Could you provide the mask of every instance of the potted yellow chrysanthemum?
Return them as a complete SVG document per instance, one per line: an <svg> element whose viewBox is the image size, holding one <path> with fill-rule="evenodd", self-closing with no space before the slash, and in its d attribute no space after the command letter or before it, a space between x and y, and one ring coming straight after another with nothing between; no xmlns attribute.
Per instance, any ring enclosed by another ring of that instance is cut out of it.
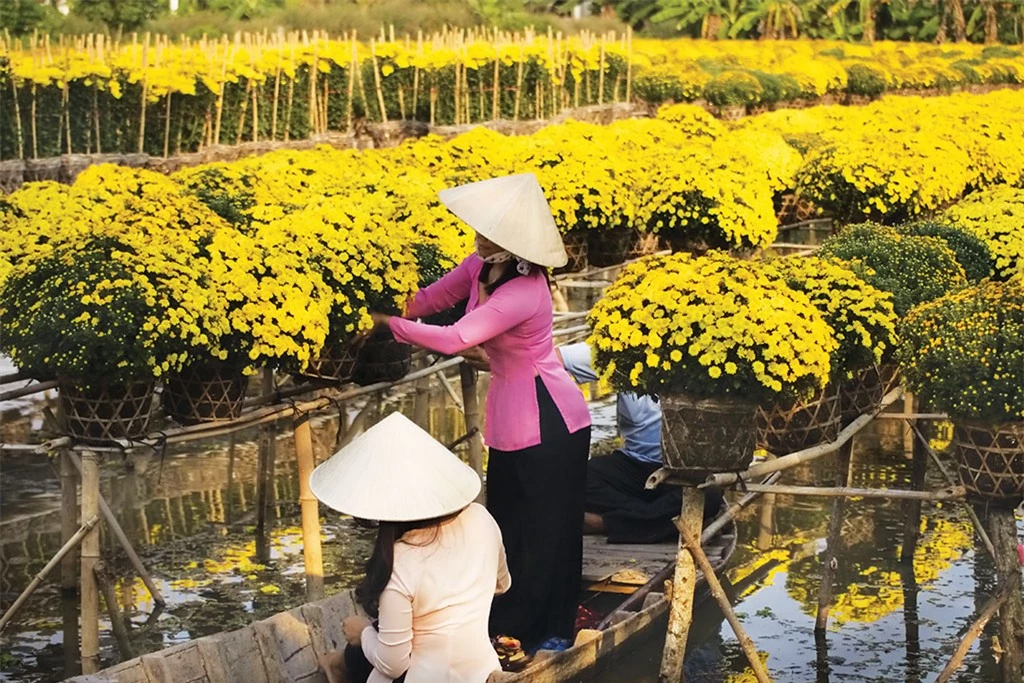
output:
<svg viewBox="0 0 1024 683"><path fill-rule="evenodd" d="M659 396L663 413L663 456L667 466L695 473L742 470L751 462L755 444L755 413L757 406L787 396L805 397L824 386L830 374L830 355L838 345L830 328L806 295L791 289L777 270L714 251L698 258L685 254L646 258L627 267L589 314L596 367L615 389Z"/></svg>
<svg viewBox="0 0 1024 683"><path fill-rule="evenodd" d="M1005 282L985 281L975 287L951 294L913 309L902 324L899 354L908 387L926 404L948 414L954 423L953 451L958 463L962 482L975 498L1016 506L1024 496L1024 344L1024 276L1017 276Z"/></svg>

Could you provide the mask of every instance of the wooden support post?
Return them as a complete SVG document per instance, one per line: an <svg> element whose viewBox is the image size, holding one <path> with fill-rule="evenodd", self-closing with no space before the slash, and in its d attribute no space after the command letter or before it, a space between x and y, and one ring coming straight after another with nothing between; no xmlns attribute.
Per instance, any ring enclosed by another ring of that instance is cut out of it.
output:
<svg viewBox="0 0 1024 683"><path fill-rule="evenodd" d="M56 566L82 542L86 535L90 533L98 522L97 516L92 516L67 540L61 548L32 580L15 601L3 614L0 618L0 632L11 621L21 607Z"/></svg>
<svg viewBox="0 0 1024 683"><path fill-rule="evenodd" d="M267 522L268 515L272 514L274 505L272 484L274 475L276 448L274 428L273 424L269 424L261 432L259 447L259 455L257 477L257 499L256 550L257 562L264 564L269 562L270 556L269 529ZM273 370L265 369L263 374L262 395L270 394L274 389Z"/></svg>
<svg viewBox="0 0 1024 683"><path fill-rule="evenodd" d="M819 589L817 616L815 626L815 633L823 636L826 630L832 599L833 583L836 567L838 546L840 545L845 498L837 497L833 502L827 541L827 547L821 565L821 579ZM849 475L849 465L852 454L853 441L849 440L838 451L836 479L837 486L844 487L848 481Z"/></svg>
<svg viewBox="0 0 1024 683"><path fill-rule="evenodd" d="M478 373L466 363L459 365L463 400L466 431L469 432L475 428L480 429L479 401L477 381ZM482 437L478 434L469 441L469 464L479 476L483 477L483 458Z"/></svg>
<svg viewBox="0 0 1024 683"><path fill-rule="evenodd" d="M99 562L95 565L94 570L97 582L105 602L112 629L118 646L122 661L133 660L135 656L123 615L118 605L112 583L106 573L103 563Z"/></svg>
<svg viewBox="0 0 1024 683"><path fill-rule="evenodd" d="M920 645L920 621L918 607L918 599L919 589L914 571L913 562L902 566L900 572L904 603L904 610L906 662L906 681L920 681L922 677L920 667L921 650Z"/></svg>
<svg viewBox="0 0 1024 683"><path fill-rule="evenodd" d="M680 533L681 540L702 572L712 594L733 630L742 649L759 683L770 683L772 679L760 658L753 642L745 632L729 601L724 589L702 548L697 536L680 520L676 520L676 525Z"/></svg>
<svg viewBox="0 0 1024 683"><path fill-rule="evenodd" d="M65 449L61 449L60 454L61 509L61 520L62 542L66 544L75 533L78 527L78 489L76 472L72 463L70 453ZM72 553L68 553L61 562L61 589L66 592L74 592L78 586L78 565L76 556Z"/></svg>
<svg viewBox="0 0 1024 683"><path fill-rule="evenodd" d="M679 542L672 591L668 627L661 664L659 679L660 683L676 683L682 680L687 638L692 619L693 599L696 580L696 570L694 560L681 535ZM704 491L691 486L683 487L681 513L677 526L685 529L694 537L699 536L702 524L705 496Z"/></svg>
<svg viewBox="0 0 1024 683"><path fill-rule="evenodd" d="M904 503L904 540L900 558L901 562L912 565L920 534L922 502L918 500L909 500ZM918 421L911 429L910 438L912 439L911 448L913 461L910 486L914 491L924 490L928 458L926 447L920 440L914 438L914 433L923 426L922 421Z"/></svg>
<svg viewBox="0 0 1024 683"><path fill-rule="evenodd" d="M315 466L311 429L308 417L302 415L294 424L294 433L299 484L299 496L303 542L303 553L306 581L306 601L311 602L324 598L324 581L318 501L311 491L309 480Z"/></svg>
<svg viewBox="0 0 1024 683"><path fill-rule="evenodd" d="M947 683L960 666L974 641L980 636L988 622L1001 608L1010 597L1011 590L1004 586L1003 590L989 600L976 619L969 628L952 657L936 679L936 683ZM1019 672L1016 677L1003 679L1009 681L1019 680ZM1015 580L1019 591L1020 579L1018 574Z"/></svg>
<svg viewBox="0 0 1024 683"><path fill-rule="evenodd" d="M234 432L230 435L228 458L228 465L226 489L225 518L225 523L229 525L233 523L234 511L233 513L234 493L234 469L236 456L237 436Z"/></svg>
<svg viewBox="0 0 1024 683"><path fill-rule="evenodd" d="M1024 631L1024 605L1022 599L1021 562L1018 553L1017 529L1014 509L1007 507L988 506L985 522L995 550L994 560L997 584L1005 594L1002 604L999 608L999 635L1003 650L1000 662L1004 682L1024 680L1021 669L1024 662L1021 643L1021 638Z"/></svg>
<svg viewBox="0 0 1024 683"><path fill-rule="evenodd" d="M429 382L429 378L425 378L416 382L414 395L413 420L419 427L429 432L429 403L430 397Z"/></svg>
<svg viewBox="0 0 1024 683"><path fill-rule="evenodd" d="M774 518L776 499L776 494L766 494L763 500L759 518L759 525L758 536L756 546L758 550L765 551L771 548L774 532Z"/></svg>
<svg viewBox="0 0 1024 683"><path fill-rule="evenodd" d="M96 673L99 669L99 594L94 569L100 558L100 530L94 527L86 532L81 544L81 590L80 594L81 610L81 657L83 674ZM82 489L81 516L83 520L90 520L99 516L99 496L100 478L99 455L90 451L84 451L82 455Z"/></svg>
<svg viewBox="0 0 1024 683"><path fill-rule="evenodd" d="M161 593L153 581L148 571L145 567L103 496L97 492L99 509L110 531L122 547L133 567L139 575L157 605L163 606L165 601ZM72 463L78 470L80 475L84 476L84 465L81 459L74 453L69 453ZM83 501L84 499L84 487L83 489Z"/></svg>

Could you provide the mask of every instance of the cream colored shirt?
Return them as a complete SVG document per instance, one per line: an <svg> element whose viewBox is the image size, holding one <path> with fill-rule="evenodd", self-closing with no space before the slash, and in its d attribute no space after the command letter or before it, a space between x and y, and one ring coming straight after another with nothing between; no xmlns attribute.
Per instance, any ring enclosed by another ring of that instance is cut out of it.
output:
<svg viewBox="0 0 1024 683"><path fill-rule="evenodd" d="M500 665L488 635L488 618L493 595L506 592L511 584L500 532L496 523L483 506L473 503L453 519L443 524L435 537L433 530L418 530L408 533L396 544L392 577L381 596L379 607L379 632L368 626L361 635L363 652L374 668L367 683L386 683L406 672L406 683L483 683Z"/></svg>

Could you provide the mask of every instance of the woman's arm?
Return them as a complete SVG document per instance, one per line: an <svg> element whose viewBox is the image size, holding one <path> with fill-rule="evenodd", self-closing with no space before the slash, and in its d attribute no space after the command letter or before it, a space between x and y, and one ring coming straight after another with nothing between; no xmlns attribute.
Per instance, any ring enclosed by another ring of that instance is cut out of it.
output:
<svg viewBox="0 0 1024 683"><path fill-rule="evenodd" d="M499 540L498 549L499 555L498 562L497 581L495 594L500 595L505 593L511 588L512 582L511 576L507 565L505 549L499 533Z"/></svg>
<svg viewBox="0 0 1024 683"><path fill-rule="evenodd" d="M404 594L392 582L381 594L379 605L379 631L370 626L363 631L361 638L363 653L376 672L385 678L393 680L407 671L410 665L413 635L412 624L413 613L411 596ZM375 677L371 675L370 682L374 681Z"/></svg>
<svg viewBox="0 0 1024 683"><path fill-rule="evenodd" d="M407 304L405 315L411 318L418 318L442 311L469 297L473 282L473 278L470 270L471 259L476 256L470 256L441 278L432 284L418 291Z"/></svg>
<svg viewBox="0 0 1024 683"><path fill-rule="evenodd" d="M535 313L540 303L537 296L544 291L532 284L528 278L524 277L512 280L501 287L481 306L468 313L452 326L433 326L394 317L390 318L389 324L396 340L405 343L414 344L447 355L452 355L492 339L524 321Z"/></svg>

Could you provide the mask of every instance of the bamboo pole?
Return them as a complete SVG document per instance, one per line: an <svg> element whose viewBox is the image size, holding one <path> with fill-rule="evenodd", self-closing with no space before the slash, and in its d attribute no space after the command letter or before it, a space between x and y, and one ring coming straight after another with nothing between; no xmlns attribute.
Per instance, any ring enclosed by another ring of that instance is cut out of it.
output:
<svg viewBox="0 0 1024 683"><path fill-rule="evenodd" d="M1009 595L999 610L999 636L1003 649L999 662L1004 681L1020 681L1022 677L1022 650L1021 635L1024 631L1024 607L1022 603L1021 560L1021 548L1018 537L1015 508L989 505L985 511L985 522L994 544L995 552L994 561L997 586L1005 587Z"/></svg>
<svg viewBox="0 0 1024 683"><path fill-rule="evenodd" d="M897 400L902 395L902 389L896 388L883 398L877 410L873 413L866 413L855 420L840 433L834 442L824 444L783 456L770 461L754 464L743 473L717 473L709 476L707 480L702 486L712 486L727 487L741 480L759 477L772 472L785 470L814 460L837 450L874 419L876 415Z"/></svg>
<svg viewBox="0 0 1024 683"><path fill-rule="evenodd" d="M936 679L936 683L947 683L962 664L973 643L981 634L987 624L1009 598L1011 594L1010 590L1005 587L989 600L971 625L951 658Z"/></svg>
<svg viewBox="0 0 1024 683"><path fill-rule="evenodd" d="M148 95L148 81L147 77L148 67L149 33L146 33L144 40L142 52L142 88L140 100L140 116L137 151L141 154L144 150L146 117L146 107Z"/></svg>
<svg viewBox="0 0 1024 683"><path fill-rule="evenodd" d="M78 492L76 472L71 461L71 454L65 449L61 449L59 454L60 462L62 539L65 544L73 537L78 526ZM78 581L78 573L77 559L74 554L68 553L61 563L61 588L66 592L72 592L77 589Z"/></svg>
<svg viewBox="0 0 1024 683"><path fill-rule="evenodd" d="M31 92L31 107L30 116L32 151L33 159L38 158L38 151L37 128L36 118L37 102L37 86L33 81Z"/></svg>
<svg viewBox="0 0 1024 683"><path fill-rule="evenodd" d="M278 113L280 101L280 83L282 70L280 63L280 55L279 53L276 67L274 84L273 103L271 117L271 131L270 136L273 141L277 141L277 131Z"/></svg>
<svg viewBox="0 0 1024 683"><path fill-rule="evenodd" d="M517 66L517 73L513 120L518 122L521 103L521 96L524 74L524 70L525 54L522 46L520 44L519 53L519 58Z"/></svg>
<svg viewBox="0 0 1024 683"><path fill-rule="evenodd" d="M937 502L963 499L966 495L966 490L961 486L955 486L935 491L925 491L894 489L879 489L844 487L826 487L804 486L745 484L745 490L786 495L808 496L834 498L858 498Z"/></svg>
<svg viewBox="0 0 1024 683"><path fill-rule="evenodd" d="M283 140L287 142L290 138L292 115L292 110L294 102L294 90L297 73L295 63L295 48L293 42L290 47L290 62L291 72L289 78L289 82L285 118L285 127Z"/></svg>
<svg viewBox="0 0 1024 683"><path fill-rule="evenodd" d="M97 493L99 509L109 529L128 557L130 562L149 592L155 604L162 606L166 604L162 594L150 575L102 494ZM69 452L69 457L73 466L77 469L80 476L84 476L84 469L82 459L73 452Z"/></svg>
<svg viewBox="0 0 1024 683"><path fill-rule="evenodd" d="M276 444L272 427L268 425L261 433L259 445L259 463L257 477L257 498L256 553L258 562L266 564L269 560L269 531L266 518L274 506L272 485L274 476L274 465ZM264 369L262 381L262 388L264 393L269 393L274 389L273 371L269 369Z"/></svg>
<svg viewBox="0 0 1024 683"><path fill-rule="evenodd" d="M259 134L259 115L258 106L259 98L258 94L259 86L258 84L254 84L251 90L252 102L252 142L258 142Z"/></svg>
<svg viewBox="0 0 1024 683"><path fill-rule="evenodd" d="M921 500L910 500L905 503L904 516L904 539L900 557L901 562L911 564L913 563L915 552L920 535L921 517ZM914 437L913 432L917 430L911 426L911 433L912 469L910 485L913 490L918 491L923 489L925 484L928 456L926 451Z"/></svg>
<svg viewBox="0 0 1024 683"><path fill-rule="evenodd" d="M85 523L71 536L50 560L36 575L29 584L0 618L0 632L10 622L23 605L39 587L49 574L71 551L75 549L92 530L99 521L96 515L87 518Z"/></svg>
<svg viewBox="0 0 1024 683"><path fill-rule="evenodd" d="M234 481L234 470L236 455L237 435L233 433L230 437L229 443L227 481L226 485L227 499L225 507L225 523L229 525L233 523Z"/></svg>
<svg viewBox="0 0 1024 683"><path fill-rule="evenodd" d="M253 88L252 80L248 79L247 80L246 90L243 96L240 111L236 132L235 145L239 145L241 142L246 118L251 89Z"/></svg>
<svg viewBox="0 0 1024 683"><path fill-rule="evenodd" d="M81 543L81 587L80 591L81 615L81 653L82 671L85 675L96 673L99 669L99 602L98 589L94 569L100 558L100 541L99 530L93 526L86 533ZM99 457L97 453L86 451L81 455L82 467L82 491L81 516L83 520L93 520L99 516L99 506L98 502L100 482Z"/></svg>
<svg viewBox="0 0 1024 683"><path fill-rule="evenodd" d="M696 583L696 569L693 556L688 550L682 536L680 536L677 553L675 571L672 586L668 626L661 663L659 677L660 683L676 683L682 679L687 639L692 620L694 591ZM695 536L699 533L702 524L705 495L703 490L687 485L682 492L681 514L677 522L677 527L684 528Z"/></svg>
<svg viewBox="0 0 1024 683"><path fill-rule="evenodd" d="M826 550L822 562L822 575L819 587L818 604L815 627L816 636L820 634L819 651L824 645L824 638L831 606L834 577L838 555L837 551L841 538L845 499L838 496L833 504L829 525ZM848 483L853 442L848 440L840 449L837 460L836 483L838 487L846 487Z"/></svg>
<svg viewBox="0 0 1024 683"><path fill-rule="evenodd" d="M17 137L17 146L19 158L25 159L24 138L24 133L22 125L22 121L18 89L15 78L12 73L11 80L11 85L14 104L15 120L15 130Z"/></svg>
<svg viewBox="0 0 1024 683"><path fill-rule="evenodd" d="M346 131L352 131L354 107L354 89L358 67L357 47L354 38L351 47L351 59L348 71L346 114Z"/></svg>
<svg viewBox="0 0 1024 683"><path fill-rule="evenodd" d="M603 35L600 42L599 67L598 94L598 104L603 105L604 101L605 79L605 62L606 64L605 40Z"/></svg>
<svg viewBox="0 0 1024 683"><path fill-rule="evenodd" d="M492 106L491 121L497 121L500 117L500 53L496 53L494 65L494 70L492 94Z"/></svg>
<svg viewBox="0 0 1024 683"><path fill-rule="evenodd" d="M928 454L950 486L955 486L957 481L928 443L922 432L917 428L916 424L911 423L911 428L914 432L920 444ZM983 542L991 558L995 558L995 548L982 522L970 502L965 500L964 505L967 512L971 519L976 532Z"/></svg>
<svg viewBox="0 0 1024 683"><path fill-rule="evenodd" d="M303 544L303 554L306 583L306 601L311 602L324 598L324 581L318 501L311 491L309 480L315 466L315 460L312 442L311 427L307 416L302 416L294 423L294 434L299 483L299 496Z"/></svg>
<svg viewBox="0 0 1024 683"><path fill-rule="evenodd" d="M167 96L167 100L165 114L165 126L163 146L163 155L165 158L169 156L170 146L170 135L173 92L168 91Z"/></svg>
<svg viewBox="0 0 1024 683"><path fill-rule="evenodd" d="M479 430L480 426L478 386L478 372L467 364L463 362L460 366L460 375L463 400L466 431ZM476 473L483 478L483 457L482 440L478 434L469 441L469 463Z"/></svg>
<svg viewBox="0 0 1024 683"><path fill-rule="evenodd" d="M378 62L376 54L376 44L372 39L370 44L375 86L376 93L381 116L381 123L387 123L388 119L382 86L382 81Z"/></svg>
<svg viewBox="0 0 1024 683"><path fill-rule="evenodd" d="M429 402L430 396L429 383L429 379L418 380L415 385L414 398L413 421L424 430L429 432Z"/></svg>
<svg viewBox="0 0 1024 683"><path fill-rule="evenodd" d="M712 595L715 599L733 630L742 649L759 683L771 683L771 678L764 664L760 658L753 642L742 627L711 564L703 551L700 542L682 520L676 519L675 523L683 543L702 572Z"/></svg>
<svg viewBox="0 0 1024 683"><path fill-rule="evenodd" d="M135 657L128 631L124 621L123 615L118 605L112 583L106 572L103 562L95 564L94 571L95 577L106 606L111 625L122 661L134 659Z"/></svg>
<svg viewBox="0 0 1024 683"><path fill-rule="evenodd" d="M227 84L226 76L228 64L234 53L228 49L227 37L225 36L221 44L224 46L224 53L221 63L221 77L219 83L220 90L216 107L216 112L215 125L212 131L213 144L221 144L221 137L222 119L226 94ZM216 52L220 57L220 49Z"/></svg>

